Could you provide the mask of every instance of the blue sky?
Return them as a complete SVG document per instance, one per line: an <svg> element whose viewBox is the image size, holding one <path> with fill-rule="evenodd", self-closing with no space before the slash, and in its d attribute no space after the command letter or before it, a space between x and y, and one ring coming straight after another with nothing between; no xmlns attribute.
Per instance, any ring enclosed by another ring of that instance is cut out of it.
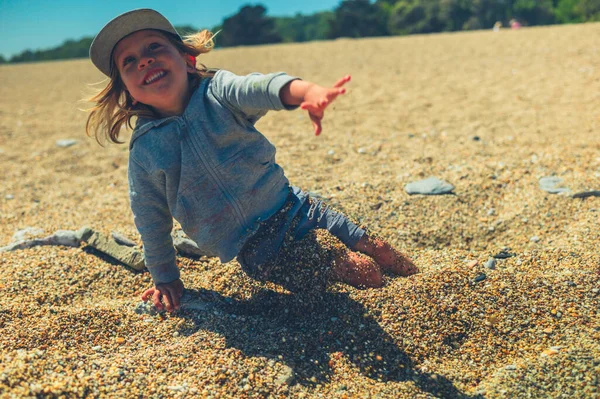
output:
<svg viewBox="0 0 600 399"><path fill-rule="evenodd" d="M173 25L190 25L200 28L210 28L220 23L225 17L235 14L243 4L264 4L269 16L290 16L297 13L308 14L318 11L333 10L341 0L274 0L252 1L224 0L169 0L165 1L85 0L0 0L0 54L7 58L19 53L26 49L45 49L58 46L68 39L77 40L86 36L93 36L112 18L124 12L138 8L152 8L165 15Z"/></svg>

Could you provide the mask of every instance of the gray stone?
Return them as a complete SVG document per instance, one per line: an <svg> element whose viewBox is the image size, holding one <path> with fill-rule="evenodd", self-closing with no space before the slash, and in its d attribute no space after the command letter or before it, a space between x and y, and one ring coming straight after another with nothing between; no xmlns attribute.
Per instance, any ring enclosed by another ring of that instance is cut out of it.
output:
<svg viewBox="0 0 600 399"><path fill-rule="evenodd" d="M44 233L44 230L40 228L36 227L27 227L18 231L13 234L12 239L13 242L22 241L29 237L34 236L40 235Z"/></svg>
<svg viewBox="0 0 600 399"><path fill-rule="evenodd" d="M573 198L585 198L594 196L595 197L600 197L600 190L594 190L590 191L586 191L580 192L573 194Z"/></svg>
<svg viewBox="0 0 600 399"><path fill-rule="evenodd" d="M496 265L496 259L492 258L488 258L490 259L486 262L485 267L492 270L495 269Z"/></svg>
<svg viewBox="0 0 600 399"><path fill-rule="evenodd" d="M204 311L208 311L216 309L215 303L200 299L202 298L193 297L186 292L185 292L181 299L181 307L187 310Z"/></svg>
<svg viewBox="0 0 600 399"><path fill-rule="evenodd" d="M77 247L80 245L81 241L76 231L66 230L58 230L50 237L53 243L50 245L61 245L66 246Z"/></svg>
<svg viewBox="0 0 600 399"><path fill-rule="evenodd" d="M405 187L406 192L411 195L415 194L430 195L434 195L451 194L454 189L453 185L435 177L430 177L424 180L408 183Z"/></svg>
<svg viewBox="0 0 600 399"><path fill-rule="evenodd" d="M480 274L474 278L474 282L479 282L485 280L487 276L485 275L487 274L482 273Z"/></svg>
<svg viewBox="0 0 600 399"><path fill-rule="evenodd" d="M83 227L76 231L76 235L79 240L82 241L87 241L88 238L94 233L92 229L86 226Z"/></svg>
<svg viewBox="0 0 600 399"><path fill-rule="evenodd" d="M540 241L540 237L536 236L532 236L530 239L530 241L534 242L535 243L539 242Z"/></svg>
<svg viewBox="0 0 600 399"><path fill-rule="evenodd" d="M173 240L173 243L179 254L183 256L200 257L204 255L199 249L196 243L192 240L186 237L175 236Z"/></svg>
<svg viewBox="0 0 600 399"><path fill-rule="evenodd" d="M43 238L39 238L28 240L21 240L10 244L4 247L0 247L0 252L6 252L46 245L56 245L78 247L81 242L81 231L59 230L51 235Z"/></svg>
<svg viewBox="0 0 600 399"><path fill-rule="evenodd" d="M7 194L5 197L6 200L10 200L14 199L14 195L10 194Z"/></svg>
<svg viewBox="0 0 600 399"><path fill-rule="evenodd" d="M78 141L74 139L62 139L56 141L56 146L62 148L66 148L74 145L78 143Z"/></svg>
<svg viewBox="0 0 600 399"><path fill-rule="evenodd" d="M157 310L151 303L147 302L140 302L135 306L134 311L137 314L144 314L153 316L157 314L158 312Z"/></svg>
<svg viewBox="0 0 600 399"><path fill-rule="evenodd" d="M127 246L132 247L136 246L136 243L124 235L118 232L112 230L111 235L112 237L118 244Z"/></svg>
<svg viewBox="0 0 600 399"><path fill-rule="evenodd" d="M95 231L85 240L89 246L90 246L105 254L134 269L140 271L144 270L145 266L145 262L143 253L132 248L118 244L112 237L108 237L101 233Z"/></svg>
<svg viewBox="0 0 600 399"><path fill-rule="evenodd" d="M286 365L282 365L282 370L276 378L275 381L277 385L281 385L286 384L290 386L294 383L295 377L295 373L292 368Z"/></svg>
<svg viewBox="0 0 600 399"><path fill-rule="evenodd" d="M555 176L546 176L548 177L543 177L539 179L539 184L541 189L549 193L556 194L563 193L567 193L571 191L568 187L558 187L562 184L563 180L562 178Z"/></svg>

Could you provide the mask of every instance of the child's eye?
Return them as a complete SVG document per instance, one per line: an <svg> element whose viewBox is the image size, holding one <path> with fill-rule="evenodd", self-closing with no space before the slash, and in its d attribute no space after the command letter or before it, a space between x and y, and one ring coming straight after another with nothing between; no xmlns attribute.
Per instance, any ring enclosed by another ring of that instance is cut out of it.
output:
<svg viewBox="0 0 600 399"><path fill-rule="evenodd" d="M152 42L154 43L151 43L148 47L152 50L156 49L162 46L161 45L161 44L156 42Z"/></svg>
<svg viewBox="0 0 600 399"><path fill-rule="evenodd" d="M129 63L133 61L135 59L131 56L126 57L123 61L123 66L125 66Z"/></svg>

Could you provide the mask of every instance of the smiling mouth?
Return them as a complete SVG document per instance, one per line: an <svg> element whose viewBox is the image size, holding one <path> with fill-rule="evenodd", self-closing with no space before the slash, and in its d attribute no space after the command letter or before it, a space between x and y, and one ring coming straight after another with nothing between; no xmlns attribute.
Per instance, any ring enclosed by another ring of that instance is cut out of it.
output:
<svg viewBox="0 0 600 399"><path fill-rule="evenodd" d="M167 73L167 72L162 70L155 73L154 73L146 79L144 81L144 85L148 85L153 83L163 78Z"/></svg>

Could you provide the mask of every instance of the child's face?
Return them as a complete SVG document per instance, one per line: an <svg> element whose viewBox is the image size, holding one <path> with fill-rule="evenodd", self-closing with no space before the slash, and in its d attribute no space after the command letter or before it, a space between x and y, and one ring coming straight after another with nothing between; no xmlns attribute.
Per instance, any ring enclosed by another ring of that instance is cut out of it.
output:
<svg viewBox="0 0 600 399"><path fill-rule="evenodd" d="M114 49L113 56L121 78L134 101L145 104L153 108L162 116L181 115L187 105L190 94L187 73L195 70L191 63L161 32L154 30L143 30L134 33L121 40Z"/></svg>

